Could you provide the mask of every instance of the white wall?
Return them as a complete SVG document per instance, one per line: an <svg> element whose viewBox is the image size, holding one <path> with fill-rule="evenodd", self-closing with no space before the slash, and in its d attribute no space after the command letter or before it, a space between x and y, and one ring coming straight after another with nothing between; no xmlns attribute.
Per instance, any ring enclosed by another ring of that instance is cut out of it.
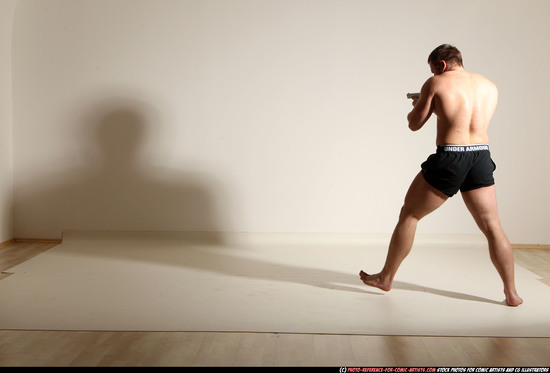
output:
<svg viewBox="0 0 550 373"><path fill-rule="evenodd" d="M13 18L17 0L0 0L0 49L2 52L0 56L0 243L8 241L13 238L14 230L13 224L14 220L13 211L13 173L12 154L13 150L12 135L12 86L11 45Z"/></svg>
<svg viewBox="0 0 550 373"><path fill-rule="evenodd" d="M155 230L207 230L214 231L384 233L392 232L407 187L426 157L435 150L433 118L420 133L409 132L405 118L411 107L404 93L417 90L430 75L426 59L431 49L444 42L454 43L463 52L466 68L486 75L500 87L501 101L491 129L493 156L498 165L496 178L502 221L513 243L550 243L550 231L546 226L550 197L547 193L550 169L544 145L550 134L548 95L549 26L550 2L543 0L514 1L492 0L479 1L253 0L19 0L14 27L14 111L15 229L17 237L59 237L64 229ZM478 233L459 196L421 223L420 233Z"/></svg>

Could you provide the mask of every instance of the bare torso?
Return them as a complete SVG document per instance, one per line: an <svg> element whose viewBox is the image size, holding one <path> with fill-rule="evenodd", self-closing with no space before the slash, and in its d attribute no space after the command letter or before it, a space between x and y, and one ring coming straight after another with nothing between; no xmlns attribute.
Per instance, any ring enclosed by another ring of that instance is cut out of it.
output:
<svg viewBox="0 0 550 373"><path fill-rule="evenodd" d="M429 79L422 88L421 96L410 115L409 120L411 129L416 130L420 129L433 112L437 117L437 130L436 145L455 144L484 144L489 142L488 133L488 127L497 105L498 99L498 90L493 83L481 75L468 72L460 68L436 75Z"/></svg>
<svg viewBox="0 0 550 373"><path fill-rule="evenodd" d="M434 77L434 87L435 93L433 103L433 111L437 118L437 134L436 141L437 145L450 144L484 144L489 142L487 130L497 104L498 96L497 90L493 83L480 75L463 71L449 71Z"/></svg>

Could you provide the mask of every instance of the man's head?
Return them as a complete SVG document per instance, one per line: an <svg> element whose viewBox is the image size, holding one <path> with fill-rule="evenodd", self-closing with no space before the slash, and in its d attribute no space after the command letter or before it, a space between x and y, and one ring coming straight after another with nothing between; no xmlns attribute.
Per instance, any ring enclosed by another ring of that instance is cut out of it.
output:
<svg viewBox="0 0 550 373"><path fill-rule="evenodd" d="M437 75L449 70L450 69L456 67L463 67L463 62L461 52L455 47L451 45L447 44L442 44L433 50L430 54L428 58L428 62L430 65L433 73Z"/></svg>

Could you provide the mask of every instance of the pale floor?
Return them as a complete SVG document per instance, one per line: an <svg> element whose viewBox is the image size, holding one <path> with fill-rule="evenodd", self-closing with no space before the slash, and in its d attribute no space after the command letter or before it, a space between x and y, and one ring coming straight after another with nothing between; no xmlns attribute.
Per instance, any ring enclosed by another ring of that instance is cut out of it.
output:
<svg viewBox="0 0 550 373"><path fill-rule="evenodd" d="M114 332L28 331L0 330L0 366L384 366L550 366L550 338L503 338L388 336L301 334L189 332ZM55 244L29 243L15 243L0 250L0 271L5 270L51 248ZM515 249L516 262L540 276L546 284L550 284L550 249Z"/></svg>

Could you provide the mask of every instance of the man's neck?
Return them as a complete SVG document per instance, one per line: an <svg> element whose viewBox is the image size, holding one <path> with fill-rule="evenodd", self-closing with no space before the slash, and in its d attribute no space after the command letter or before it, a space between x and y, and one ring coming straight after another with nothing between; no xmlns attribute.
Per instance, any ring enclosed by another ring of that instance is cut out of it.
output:
<svg viewBox="0 0 550 373"><path fill-rule="evenodd" d="M445 70L444 72L455 71L464 71L464 67L462 66L456 65L452 65L454 66L448 66Z"/></svg>

